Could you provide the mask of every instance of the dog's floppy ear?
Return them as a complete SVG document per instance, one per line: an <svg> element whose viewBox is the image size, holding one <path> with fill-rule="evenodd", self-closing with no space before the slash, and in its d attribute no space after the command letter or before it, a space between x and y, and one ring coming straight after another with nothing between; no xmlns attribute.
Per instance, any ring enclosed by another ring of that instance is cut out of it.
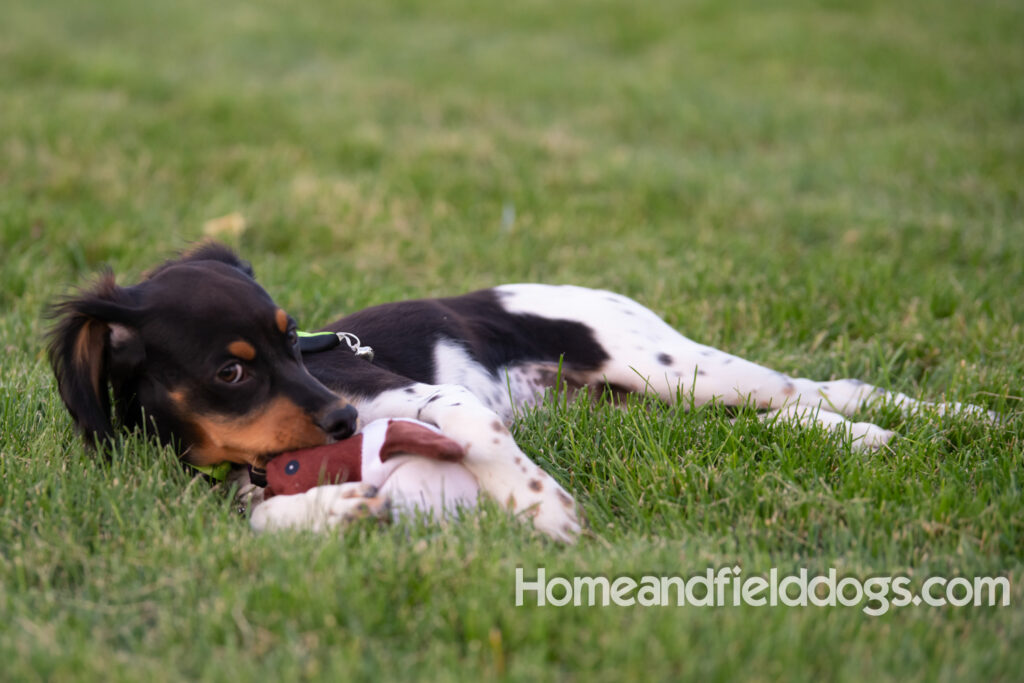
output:
<svg viewBox="0 0 1024 683"><path fill-rule="evenodd" d="M140 365L145 355L143 344L133 325L134 317L127 290L116 287L112 273L106 272L94 288L56 303L49 313L56 321L49 334L48 354L63 402L79 427L87 444L92 445L98 439L105 440L112 436L109 384L113 376L118 383Z"/></svg>

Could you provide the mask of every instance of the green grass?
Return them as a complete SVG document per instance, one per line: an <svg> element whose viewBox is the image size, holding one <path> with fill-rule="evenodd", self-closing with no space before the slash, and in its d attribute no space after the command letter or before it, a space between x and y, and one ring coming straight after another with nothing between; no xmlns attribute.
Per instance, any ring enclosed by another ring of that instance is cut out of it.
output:
<svg viewBox="0 0 1024 683"><path fill-rule="evenodd" d="M463 679L497 675L512 679L996 680L1017 678L1024 639L1024 416L1024 41L1024 9L1015 2L623 2L314 2L13 2L4 6L0 43L0 680ZM263 285L307 328L371 303L517 281L569 282L618 290L644 302L691 337L793 374L823 378L851 376L932 400L968 400L1005 414L999 425L874 410L863 416L901 433L885 451L865 456L821 431L767 425L742 412L734 426L716 407L687 412L637 400L624 409L560 401L523 417L514 430L523 448L579 498L592 530L575 548L546 543L493 507L449 528L359 526L342 537L253 537L224 494L184 474L171 453L132 436L109 462L89 455L74 437L43 356L44 305L109 263L124 283L201 235L206 220L238 211L249 227L234 243L253 262ZM746 575L834 568L848 576L1009 576L1011 608L897 608L878 618L854 608L515 608L514 568L568 575L696 574L737 563Z"/></svg>

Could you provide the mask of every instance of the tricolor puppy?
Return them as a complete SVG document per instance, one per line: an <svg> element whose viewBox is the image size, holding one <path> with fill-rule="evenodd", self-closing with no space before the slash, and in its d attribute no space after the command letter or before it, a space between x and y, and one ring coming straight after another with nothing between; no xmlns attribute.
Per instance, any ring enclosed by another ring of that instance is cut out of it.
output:
<svg viewBox="0 0 1024 683"><path fill-rule="evenodd" d="M980 409L956 404L927 404L853 380L815 381L791 377L687 339L637 302L614 293L571 286L507 285L454 297L384 304L355 313L324 328L353 341L302 357L295 323L254 280L252 268L224 246L208 243L155 269L137 285L120 287L108 272L93 289L56 304L49 353L63 400L88 442L112 437L116 428L149 425L163 441L177 444L186 462L201 466L225 462L246 465L259 474L276 455L348 437L356 430L357 416L366 423L383 418L414 418L433 425L464 449L463 465L485 493L553 538L571 542L580 530L574 499L518 448L506 426L517 408L536 405L559 378L570 388L590 387L597 393L647 392L671 402L681 396L700 405L714 400L729 405L751 403L766 413L804 424L817 423L847 433L856 448L876 448L891 439L891 431L846 418L871 401L888 401L910 411L925 405L939 411ZM352 487L323 495L351 495ZM375 354L356 353L365 344Z"/></svg>

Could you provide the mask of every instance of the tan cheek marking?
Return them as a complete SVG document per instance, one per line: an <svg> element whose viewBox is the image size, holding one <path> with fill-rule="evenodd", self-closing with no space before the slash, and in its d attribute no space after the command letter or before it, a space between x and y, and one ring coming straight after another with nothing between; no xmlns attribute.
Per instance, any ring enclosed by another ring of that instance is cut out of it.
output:
<svg viewBox="0 0 1024 683"><path fill-rule="evenodd" d="M195 415L190 417L200 434L199 442L194 449L189 459L197 465L213 464L225 461L263 466L267 454L304 448L323 444L326 439L325 435L302 409L288 399L278 398L270 402L266 409L233 419L215 418Z"/></svg>
<svg viewBox="0 0 1024 683"><path fill-rule="evenodd" d="M227 348L228 352L235 356L244 360L251 361L256 357L256 350L251 344L243 340L238 340L229 344Z"/></svg>
<svg viewBox="0 0 1024 683"><path fill-rule="evenodd" d="M281 333L286 333L288 325L288 318L286 312L282 309L278 308L276 312L276 322L277 326Z"/></svg>

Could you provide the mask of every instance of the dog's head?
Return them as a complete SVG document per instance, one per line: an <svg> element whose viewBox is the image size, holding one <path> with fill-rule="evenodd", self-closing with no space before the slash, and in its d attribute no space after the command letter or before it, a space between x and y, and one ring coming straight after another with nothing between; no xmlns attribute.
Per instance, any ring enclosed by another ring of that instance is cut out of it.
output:
<svg viewBox="0 0 1024 683"><path fill-rule="evenodd" d="M206 244L153 270L141 283L122 289L108 271L93 289L57 303L52 310L56 322L50 335L49 354L63 401L89 444L112 437L116 422L127 428L142 426L155 430L162 441L180 444L185 461L201 466L224 462L245 463L261 468L276 453L313 446L349 436L355 430L356 410L312 377L302 364L294 322L255 281L250 266L221 244Z"/></svg>

